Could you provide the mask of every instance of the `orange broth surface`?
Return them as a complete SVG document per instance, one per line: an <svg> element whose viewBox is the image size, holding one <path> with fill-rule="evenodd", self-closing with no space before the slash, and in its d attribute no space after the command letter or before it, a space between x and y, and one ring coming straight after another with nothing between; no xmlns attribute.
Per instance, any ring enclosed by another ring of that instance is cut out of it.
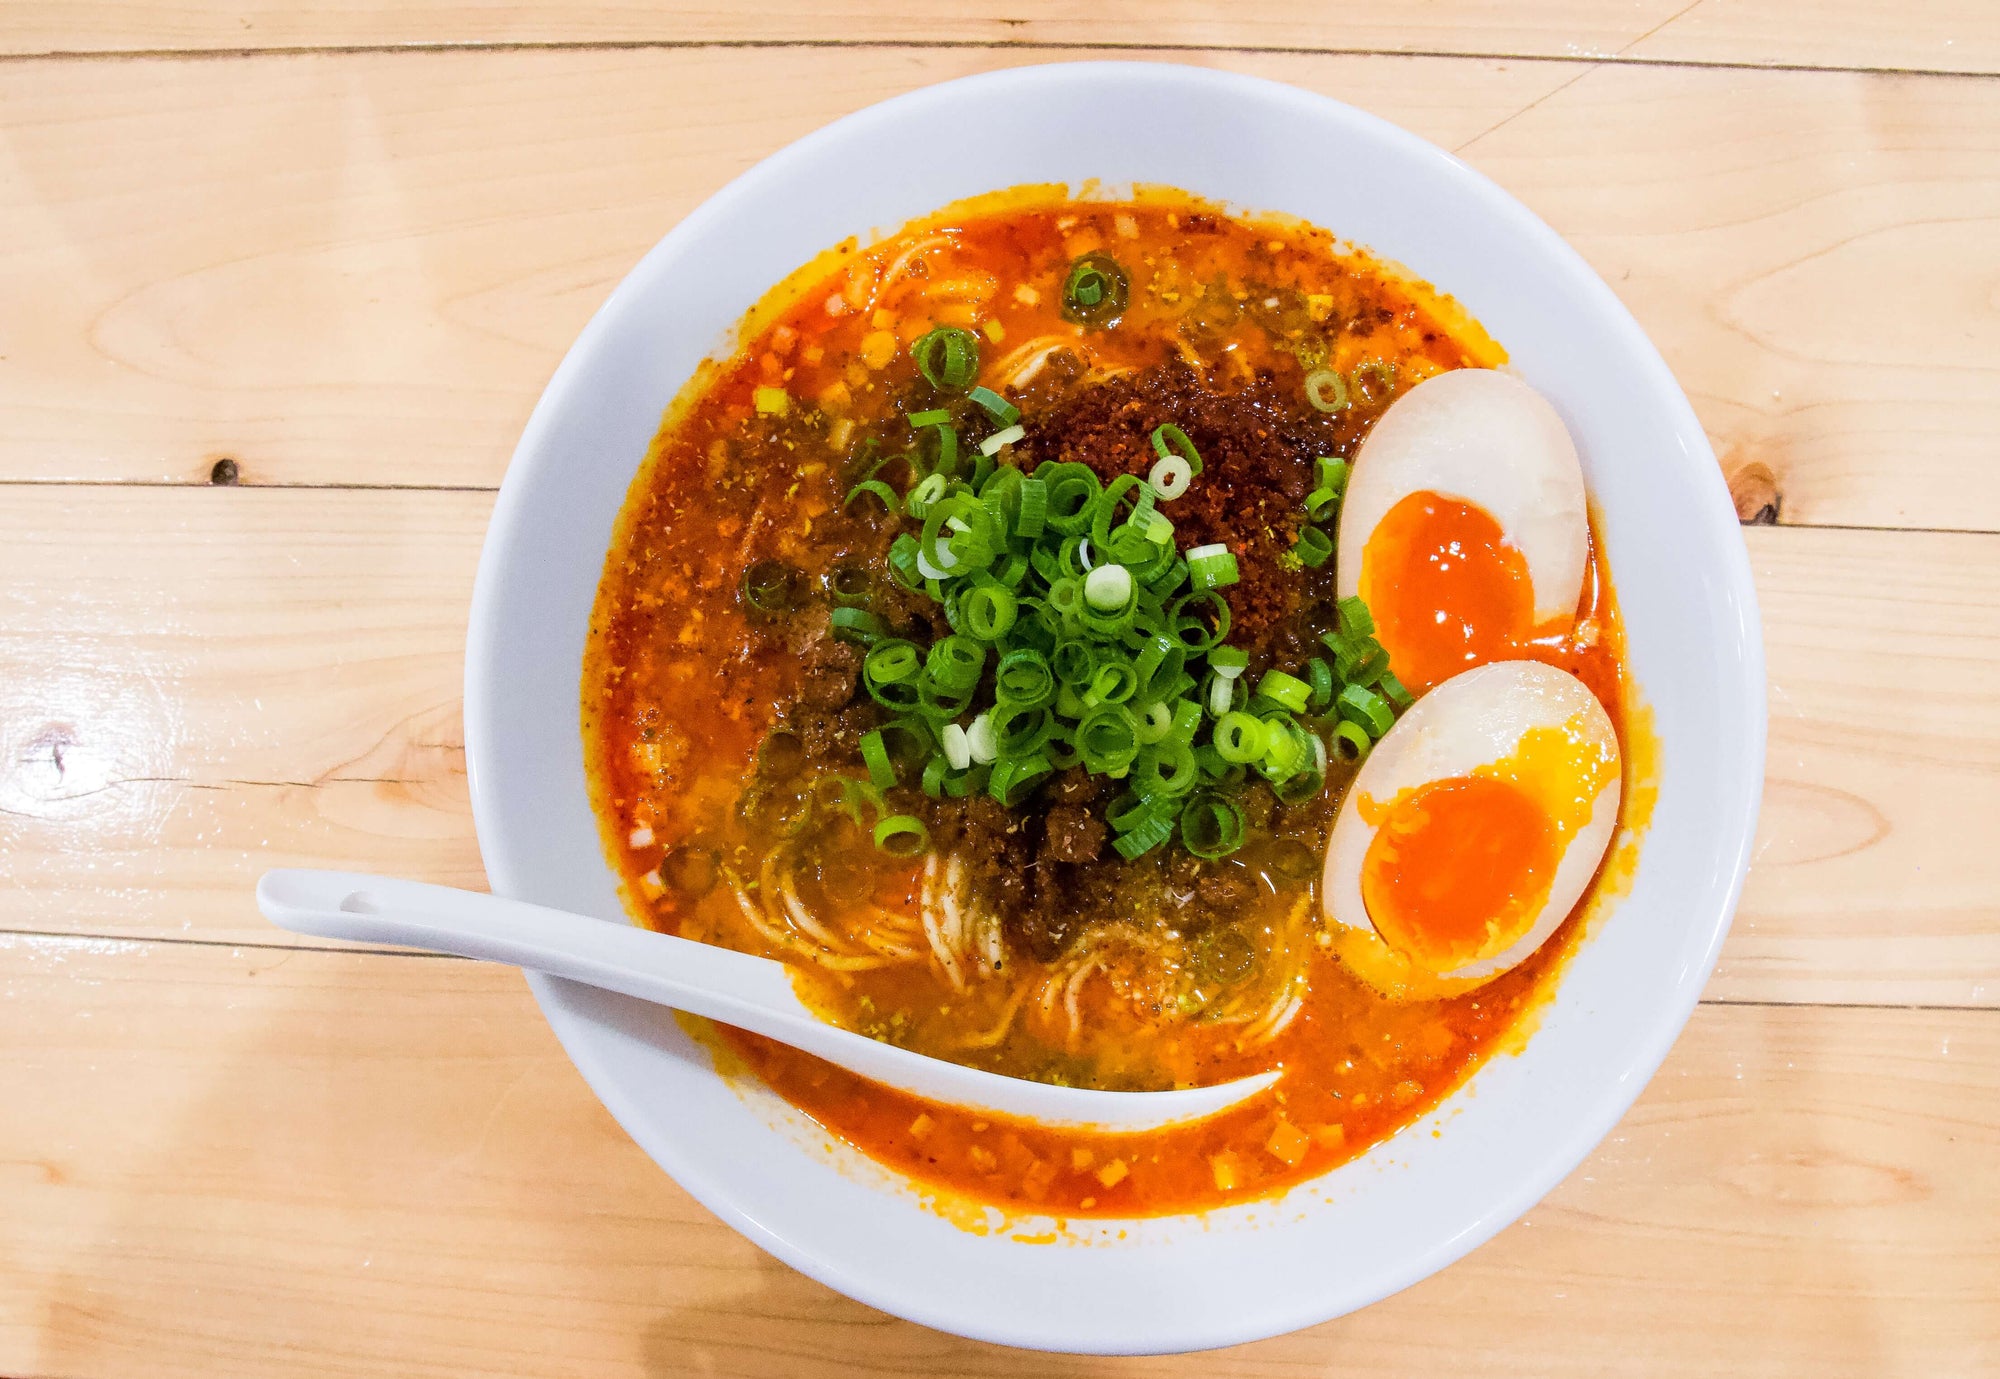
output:
<svg viewBox="0 0 2000 1379"><path fill-rule="evenodd" d="M779 559L817 578L857 548L841 500L857 477L856 438L914 406L909 344L935 325L962 325L981 336L981 382L1024 375L1024 351L1072 348L1110 374L1181 359L1221 389L1256 376L1295 386L1308 364L1412 382L1449 368L1497 366L1501 350L1452 302L1298 221L1236 219L1207 204L1165 193L1123 203L1074 201L1027 191L968 204L871 246L844 243L781 285L746 318L737 352L705 367L674 405L626 501L599 593L583 675L583 724L595 804L631 909L648 926L796 962L798 953L747 924L710 869L688 876L687 847L737 857L760 843L739 808L777 710L799 691L799 660L743 607L738 586L753 563ZM1355 1156L1432 1109L1504 1040L1549 988L1579 929L1576 916L1521 967L1455 999L1393 1003L1349 975L1328 950L1314 878L1285 888L1256 869L1255 932L1299 925L1300 1008L1273 1039L1250 1045L1237 1026L1146 1019L1079 984L1086 1024L1110 1030L1090 1068L1122 1085L1191 1085L1281 1065L1286 1074L1274 1095L1194 1126L1131 1137L997 1122L894 1093L785 1047L729 1030L730 1041L764 1081L838 1137L918 1181L1006 1208L1058 1216L1127 1216L1194 1210L1276 1192ZM1041 997L1058 960L1011 955L1002 973L968 994L926 961L830 974L802 963L800 991L838 1023L941 1053L954 1030L1007 1030L961 1060L1025 1076L1064 1072L1059 1005ZM1613 596L1594 548L1575 636L1530 643L1525 652L1576 673L1600 698L1625 737L1622 637ZM1087 329L1063 318L1060 289L1070 263L1090 252L1111 253L1131 273L1130 305L1114 329ZM874 858L852 905L902 913L917 903L921 862ZM1387 396L1344 411L1330 449L1350 458ZM1353 770L1334 768L1314 817L1323 831Z"/></svg>

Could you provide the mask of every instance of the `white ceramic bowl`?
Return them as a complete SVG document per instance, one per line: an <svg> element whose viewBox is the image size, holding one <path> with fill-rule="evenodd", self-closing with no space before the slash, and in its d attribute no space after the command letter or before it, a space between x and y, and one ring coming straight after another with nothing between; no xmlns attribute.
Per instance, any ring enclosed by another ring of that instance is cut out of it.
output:
<svg viewBox="0 0 2000 1379"><path fill-rule="evenodd" d="M1081 1352L1156 1352L1216 1346L1280 1333L1361 1307L1444 1267L1524 1212L1578 1163L1632 1103L1684 1024L1712 967L1740 887L1760 792L1764 743L1762 652L1748 564L1730 503L1697 420L1662 361L1611 291L1557 236L1509 195L1443 152L1358 110L1281 85L1179 65L1077 64L1011 70L925 89L854 114L768 158L672 230L612 294L557 371L525 431L498 499L478 574L469 635L465 712L471 796L486 870L497 893L622 919L586 793L579 727L579 677L586 627L615 516L669 399L765 289L842 237L895 226L966 196L1023 183L1171 184L1243 209L1292 212L1402 264L1463 301L1566 417L1581 450L1629 631L1630 663L1663 745L1658 800L1632 891L1578 951L1524 1053L1497 1056L1441 1109L1354 1162L1283 1197L1192 1217L1078 1225L1053 1246L953 1225L903 1182L841 1147L760 1088L733 1086L660 1010L552 979L530 979L551 1025L594 1090L638 1143L707 1207L774 1255L852 1297L928 1326L1007 1344ZM939 157L937 130L979 130Z"/></svg>

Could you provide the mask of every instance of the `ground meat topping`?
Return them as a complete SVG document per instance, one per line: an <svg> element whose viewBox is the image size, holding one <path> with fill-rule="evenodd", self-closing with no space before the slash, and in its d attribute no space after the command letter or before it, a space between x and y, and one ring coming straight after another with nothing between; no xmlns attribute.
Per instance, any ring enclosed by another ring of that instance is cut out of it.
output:
<svg viewBox="0 0 2000 1379"><path fill-rule="evenodd" d="M1222 381L1177 361L1082 387L1046 414L1025 418L1027 467L1045 460L1084 462L1104 479L1127 473L1146 475L1156 460L1150 434L1163 423L1182 427L1203 458L1203 470L1184 495L1162 508L1174 522L1181 547L1224 541L1237 555L1242 582L1225 590L1232 610L1231 643L1264 651L1275 630L1293 619L1310 584L1282 562L1298 535L1316 457L1342 454L1345 442L1342 424L1307 408L1296 380L1285 384L1267 374L1227 392Z"/></svg>

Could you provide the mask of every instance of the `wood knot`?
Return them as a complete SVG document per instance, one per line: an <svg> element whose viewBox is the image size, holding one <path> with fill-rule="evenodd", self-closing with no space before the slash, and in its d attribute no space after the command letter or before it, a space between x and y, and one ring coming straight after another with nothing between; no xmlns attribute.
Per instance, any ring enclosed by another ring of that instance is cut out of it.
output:
<svg viewBox="0 0 2000 1379"><path fill-rule="evenodd" d="M1741 522L1754 525L1775 525L1780 519L1782 500L1775 473L1768 464L1760 460L1751 460L1739 466L1728 479L1728 486L1736 512Z"/></svg>
<svg viewBox="0 0 2000 1379"><path fill-rule="evenodd" d="M240 466L234 458L224 457L214 462L210 472L210 484L218 486L230 486L238 484L240 480Z"/></svg>

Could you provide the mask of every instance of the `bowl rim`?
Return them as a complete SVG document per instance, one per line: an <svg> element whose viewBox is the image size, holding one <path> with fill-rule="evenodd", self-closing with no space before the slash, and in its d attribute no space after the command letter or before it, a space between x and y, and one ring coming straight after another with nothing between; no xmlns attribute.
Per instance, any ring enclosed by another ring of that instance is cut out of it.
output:
<svg viewBox="0 0 2000 1379"><path fill-rule="evenodd" d="M1129 1345L1073 1336L1043 1337L981 1324L976 1311L944 1304L939 1293L910 1295L800 1245L753 1215L672 1140L653 1133L643 1108L611 1070L605 1044L585 1037L591 1027L562 1007L569 983L537 973L525 974L545 1018L588 1085L635 1142L705 1208L777 1259L855 1300L911 1321L969 1338L1033 1350L1123 1354L1199 1350L1247 1342L1310 1326L1374 1303L1448 1266L1518 1219L1575 1169L1621 1120L1654 1075L1691 1017L1719 955L1743 889L1761 800L1768 723L1761 625L1747 550L1740 541L1725 550L1727 598L1736 615L1720 654L1736 680L1721 696L1744 711L1750 762L1735 789L1713 800L1720 838L1729 838L1722 889L1700 907L1707 938L1623 1070L1581 1105L1567 1132L1539 1165L1487 1199L1485 1210L1365 1291L1322 1306L1308 1301L1229 1324L1197 1320ZM1497 183L1452 154L1380 117L1288 83L1176 62L1086 61L1037 64L978 73L899 94L836 119L765 157L726 183L666 233L623 277L565 353L524 428L494 503L478 566L468 625L464 695L466 765L471 806L490 885L497 894L521 894L524 875L493 839L502 804L481 765L498 750L487 674L502 636L497 577L519 528L532 521L527 474L548 461L546 440L567 395L592 365L639 289L729 212L745 190L789 177L828 146L875 128L916 120L972 89L1006 89L1026 100L1044 83L1188 82L1221 96L1287 101L1362 129L1402 159L1441 167L1491 215L1506 221L1546 251L1549 264L1619 338L1628 362L1674 418L1677 441L1714 465L1713 451L1690 403L1655 346L1616 294L1560 235ZM1733 526L1737 520L1718 466L1705 501Z"/></svg>

